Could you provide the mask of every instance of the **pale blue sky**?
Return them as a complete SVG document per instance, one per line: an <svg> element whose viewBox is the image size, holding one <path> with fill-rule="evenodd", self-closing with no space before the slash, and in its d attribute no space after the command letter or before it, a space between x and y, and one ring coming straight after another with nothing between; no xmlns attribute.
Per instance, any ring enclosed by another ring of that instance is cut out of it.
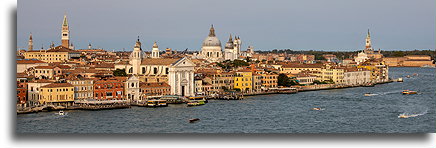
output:
<svg viewBox="0 0 436 148"><path fill-rule="evenodd" d="M254 46L256 50L288 49L305 50L311 49L320 50L358 50L364 48L364 41L367 29L370 28L374 48L389 49L435 49L436 5L435 0L291 0L162 0L18 0L17 47L27 48L27 44L29 33L33 33L34 44L35 48L48 47L50 42L54 41L56 45L60 45L60 37L61 25L64 13L67 13L71 32L71 40L77 49L87 47L89 41L95 47L99 47L109 50L131 50L138 35L142 41L143 49L150 50L153 42L157 41L161 51L167 47L182 51L187 48L191 50L200 50L203 39L208 35L210 24L214 24L216 33L223 45L228 39L229 34L239 35L243 43L244 50L250 45Z"/></svg>

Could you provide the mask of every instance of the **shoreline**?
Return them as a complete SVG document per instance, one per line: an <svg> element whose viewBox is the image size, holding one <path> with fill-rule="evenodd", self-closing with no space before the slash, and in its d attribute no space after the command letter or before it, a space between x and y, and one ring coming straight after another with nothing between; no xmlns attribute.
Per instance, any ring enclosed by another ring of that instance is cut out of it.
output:
<svg viewBox="0 0 436 148"><path fill-rule="evenodd" d="M48 105L29 108L27 108L24 110L18 110L17 108L17 115L20 114L28 114L42 112L46 112L64 110L88 110L95 111L102 110L121 109L130 108L133 106L138 106L134 104L105 104L103 105L91 105L69 106L60 106ZM369 86L365 85L348 86L342 85L328 84L314 85L306 86L304 89L303 86L298 87L297 86L295 91L280 91L262 92L258 92L252 93L242 94L242 97L247 96L258 96L262 95L283 94L294 94L299 92L312 91L330 90L335 89L342 89L360 87L372 87L376 85L389 83L396 82L393 80L388 80L390 81L383 82L373 83L375 84ZM223 99L211 98L209 99L220 100L242 100L240 99Z"/></svg>

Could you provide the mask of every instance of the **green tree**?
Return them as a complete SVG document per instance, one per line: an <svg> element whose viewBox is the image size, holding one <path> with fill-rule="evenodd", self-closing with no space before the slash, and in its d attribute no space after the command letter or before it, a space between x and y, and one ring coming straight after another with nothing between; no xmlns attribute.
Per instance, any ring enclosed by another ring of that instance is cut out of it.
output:
<svg viewBox="0 0 436 148"><path fill-rule="evenodd" d="M290 85L290 81L289 77L284 74L279 74L278 79L278 86L282 86L289 87Z"/></svg>
<svg viewBox="0 0 436 148"><path fill-rule="evenodd" d="M113 71L113 75L116 76L127 76L126 71L125 73L125 69L117 69Z"/></svg>

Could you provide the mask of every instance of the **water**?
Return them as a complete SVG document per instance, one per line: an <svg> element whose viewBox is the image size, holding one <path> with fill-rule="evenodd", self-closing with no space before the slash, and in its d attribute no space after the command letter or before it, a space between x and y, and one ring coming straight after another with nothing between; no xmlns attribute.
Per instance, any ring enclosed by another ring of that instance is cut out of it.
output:
<svg viewBox="0 0 436 148"><path fill-rule="evenodd" d="M391 78L404 77L415 73L419 75L409 78L404 78L404 83L391 83L379 85L372 87L365 87L305 92L294 94L281 94L247 97L243 100L231 101L211 100L207 105L187 108L185 104L173 105L163 108L153 108L133 107L129 109L125 109L94 111L67 111L65 116L56 115L55 112L44 112L33 114L23 114L17 115L17 133L24 133L426 133L435 132L435 92L436 88L435 81L435 69L427 68L390 68L390 74ZM418 91L418 95L402 95L401 91L405 89ZM417 116L405 119L397 118L402 113ZM192 118L200 118L200 121L193 123L187 121ZM313 107L321 107L322 111L312 111ZM364 96L364 93L373 93L373 96Z"/></svg>

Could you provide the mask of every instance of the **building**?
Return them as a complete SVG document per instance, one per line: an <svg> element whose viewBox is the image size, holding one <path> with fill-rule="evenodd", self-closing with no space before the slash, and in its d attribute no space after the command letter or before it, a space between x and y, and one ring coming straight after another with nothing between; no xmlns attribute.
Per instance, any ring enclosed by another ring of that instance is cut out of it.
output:
<svg viewBox="0 0 436 148"><path fill-rule="evenodd" d="M160 56L160 55L157 43L155 41L152 48L152 52L150 56L152 58L159 58Z"/></svg>
<svg viewBox="0 0 436 148"><path fill-rule="evenodd" d="M42 79L42 80L31 81L27 83L27 94L28 102L30 106L36 106L40 105L40 99L41 101L40 92L40 88L43 86L53 83L53 81L47 80Z"/></svg>
<svg viewBox="0 0 436 148"><path fill-rule="evenodd" d="M352 68L344 68L345 72L344 73L344 79L343 84L345 85L354 86L359 85L363 85L371 82L370 75L371 77L371 74L369 70L354 67Z"/></svg>
<svg viewBox="0 0 436 148"><path fill-rule="evenodd" d="M303 71L321 71L323 64L309 64L291 63L281 63L276 65L271 65L275 68L280 70L280 73L293 74L297 74Z"/></svg>
<svg viewBox="0 0 436 148"><path fill-rule="evenodd" d="M109 78L111 79L105 79L95 80L94 83L94 98L97 100L125 100L124 93L124 82L121 81L114 78Z"/></svg>
<svg viewBox="0 0 436 148"><path fill-rule="evenodd" d="M149 83L157 83L164 82L168 83L171 87L171 95L194 96L194 70L195 64L191 60L186 57L180 58L165 58L161 57L149 58L145 58L142 51L141 47L141 43L138 39L130 56L128 63L117 63L114 67L121 69L125 69L127 74L137 75L140 82Z"/></svg>
<svg viewBox="0 0 436 148"><path fill-rule="evenodd" d="M43 61L48 63L59 62L65 62L70 60L71 59L76 59L80 58L81 54L81 53L70 49L63 46L56 46L58 47L53 47L46 50L42 49L40 50L36 50L28 51L24 53L24 58L27 59L35 59Z"/></svg>
<svg viewBox="0 0 436 148"><path fill-rule="evenodd" d="M344 75L344 69L339 67L333 66L327 64L324 68L321 69L321 80L319 81L330 81L336 84L339 84L343 83Z"/></svg>
<svg viewBox="0 0 436 148"><path fill-rule="evenodd" d="M64 15L63 23L62 24L61 38L61 42L62 44L60 45L66 48L73 49L69 46L72 45L70 42L69 37L70 39L69 28L67 17L68 16Z"/></svg>
<svg viewBox="0 0 436 148"><path fill-rule="evenodd" d="M297 80L298 84L303 85L309 85L313 84L314 81L317 80L317 76L310 74L308 73L310 72L303 72L299 73L295 75L296 79L296 82Z"/></svg>
<svg viewBox="0 0 436 148"><path fill-rule="evenodd" d="M94 99L94 86L93 82L94 83L93 79L85 78L83 76L77 75L71 75L66 78L67 83L69 83L73 85L74 89L74 99L77 100L90 100Z"/></svg>
<svg viewBox="0 0 436 148"><path fill-rule="evenodd" d="M238 90L245 93L249 93L252 92L252 85L253 87L252 80L253 80L252 75L252 71L237 71L235 72L234 81L234 89Z"/></svg>
<svg viewBox="0 0 436 148"><path fill-rule="evenodd" d="M50 84L42 86L40 89L40 98L39 103L42 104L61 105L72 105L74 101L74 86L68 83L50 83Z"/></svg>
<svg viewBox="0 0 436 148"><path fill-rule="evenodd" d="M222 49L220 40L216 37L215 32L213 25L212 25L210 29L210 31L208 37L206 37L202 44L201 51L201 56L205 59L210 62L217 62L222 61L223 57L222 53Z"/></svg>
<svg viewBox="0 0 436 148"><path fill-rule="evenodd" d="M17 81L17 89L16 87L17 95L17 103L15 104L25 105L27 102L27 82L21 82Z"/></svg>
<svg viewBox="0 0 436 148"><path fill-rule="evenodd" d="M38 60L34 59L19 59L15 62L17 62L17 73L20 73L27 72L28 69L31 68L38 66L49 66L48 63Z"/></svg>
<svg viewBox="0 0 436 148"><path fill-rule="evenodd" d="M145 100L149 97L153 97L158 96L158 97L166 95L170 95L171 93L171 86L164 82L159 82L161 83L141 83L139 84L141 95L142 93L142 99Z"/></svg>
<svg viewBox="0 0 436 148"><path fill-rule="evenodd" d="M403 66L406 67L417 67L430 66L435 67L434 60L432 60L430 56L426 55L409 55L404 57L407 59L403 61Z"/></svg>
<svg viewBox="0 0 436 148"><path fill-rule="evenodd" d="M263 72L261 81L262 87L263 90L267 90L273 88L277 88L278 86L278 74L272 73L264 73Z"/></svg>
<svg viewBox="0 0 436 148"><path fill-rule="evenodd" d="M224 53L224 60L228 60L232 61L236 59L238 59L241 54L240 50L241 48L241 42L240 38L235 36L235 38L233 41L231 34L229 38L229 39L225 46Z"/></svg>
<svg viewBox="0 0 436 148"><path fill-rule="evenodd" d="M33 74L36 78L43 79L53 79L55 74L53 73L55 73L54 68L56 67L50 66L36 66L36 68L35 66L33 70Z"/></svg>
<svg viewBox="0 0 436 148"><path fill-rule="evenodd" d="M127 100L130 100L132 102L137 102L141 100L140 86L140 82L138 77L135 75L131 75L127 80L125 83L125 87Z"/></svg>

